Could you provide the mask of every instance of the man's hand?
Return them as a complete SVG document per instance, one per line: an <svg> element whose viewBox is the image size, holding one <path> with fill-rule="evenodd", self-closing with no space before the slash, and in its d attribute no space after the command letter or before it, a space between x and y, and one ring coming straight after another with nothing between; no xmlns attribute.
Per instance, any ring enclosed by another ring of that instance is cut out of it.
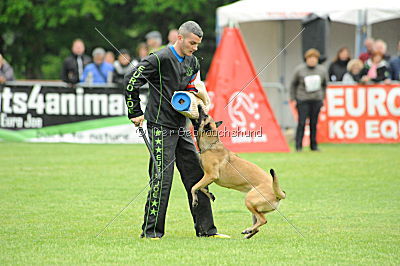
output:
<svg viewBox="0 0 400 266"><path fill-rule="evenodd" d="M133 118L130 119L132 123L134 123L136 127L142 127L142 126L144 119L144 115L143 115Z"/></svg>

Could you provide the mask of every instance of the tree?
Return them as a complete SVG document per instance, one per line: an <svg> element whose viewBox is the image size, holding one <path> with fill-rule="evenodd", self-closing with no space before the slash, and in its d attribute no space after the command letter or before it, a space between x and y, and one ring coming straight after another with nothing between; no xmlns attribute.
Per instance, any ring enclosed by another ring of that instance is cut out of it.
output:
<svg viewBox="0 0 400 266"><path fill-rule="evenodd" d="M69 54L72 40L78 37L85 41L88 55L94 47L101 46L116 53L113 48L95 29L99 30L118 48L125 47L133 53L139 42L143 41L144 35L150 30L158 30L166 37L170 28L177 27L186 20L195 20L201 25L205 33L204 44L197 54L198 58L203 58L202 69L203 74L208 69L215 46L215 13L216 7L235 1L223 0L210 1L202 0L193 1L177 0L136 0L132 1L120 0L45 0L5 0L0 3L0 33L0 50L15 69L17 78L35 78L58 79L63 59Z"/></svg>

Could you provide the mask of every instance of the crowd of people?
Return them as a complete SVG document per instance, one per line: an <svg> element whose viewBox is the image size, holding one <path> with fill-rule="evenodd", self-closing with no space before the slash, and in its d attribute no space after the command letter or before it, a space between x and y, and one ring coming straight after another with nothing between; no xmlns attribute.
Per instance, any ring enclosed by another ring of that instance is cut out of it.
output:
<svg viewBox="0 0 400 266"><path fill-rule="evenodd" d="M351 59L349 48L341 47L333 61L329 66L328 71L323 65L319 64L320 54L318 50L313 48L306 51L304 55L305 62L296 67L290 86L290 100L294 102L298 113L298 123L296 132L295 143L296 151L301 152L303 148L303 140L307 117L309 119L310 131L310 147L312 151L319 151L316 139L317 131L318 116L324 100L328 82L343 82L344 84L365 83L379 83L377 82L389 83L400 80L400 40L398 43L398 55L391 58L387 51L387 44L382 40L367 39L365 42L366 52L360 54L359 58Z"/></svg>
<svg viewBox="0 0 400 266"><path fill-rule="evenodd" d="M398 43L398 56L390 56L387 52L387 44L381 39L374 40L374 39L368 38L364 43L367 51L363 53L362 52L358 58L351 59L350 50L346 47L341 47L333 61L329 66L328 71L329 80L333 82L342 82L347 84L356 83L380 82L389 83L393 80L400 80L400 40Z"/></svg>
<svg viewBox="0 0 400 266"><path fill-rule="evenodd" d="M73 84L81 82L88 83L95 83L99 84L112 83L122 84L125 74L129 73L141 60L150 53L157 51L163 48L162 41L162 36L160 32L156 31L151 31L145 35L146 42L140 43L136 50L136 55L133 57L128 49L119 49L117 59L112 51L106 51L101 47L95 48L92 52L92 58L91 58L85 54L85 47L84 42L80 39L73 40L71 51L73 52L64 61L61 73L61 79L67 83ZM169 31L168 38L168 45L174 44L177 38L178 32L175 28Z"/></svg>

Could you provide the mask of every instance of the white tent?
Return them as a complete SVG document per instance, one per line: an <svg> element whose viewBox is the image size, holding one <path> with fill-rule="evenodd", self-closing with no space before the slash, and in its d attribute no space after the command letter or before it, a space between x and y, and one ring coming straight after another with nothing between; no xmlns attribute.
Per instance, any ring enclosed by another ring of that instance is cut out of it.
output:
<svg viewBox="0 0 400 266"><path fill-rule="evenodd" d="M298 20L310 13L315 13L321 15L329 15L332 21L356 25L359 23L359 11L366 11L367 15L367 24L372 24L393 19L400 18L400 1L392 0L364 0L361 2L357 1L339 0L329 2L318 0L304 0L300 1L286 0L272 1L264 0L242 0L226 6L221 7L217 9L218 26L222 26L227 25L230 20L239 23L252 21L275 20Z"/></svg>
<svg viewBox="0 0 400 266"><path fill-rule="evenodd" d="M243 35L256 69L260 70L284 48L289 42L293 41L277 59L259 76L262 82L273 82L282 84L284 88L288 87L295 66L302 62L301 35L295 38L302 29L301 20L311 13L315 13L320 16L328 15L332 22L330 28L326 66L333 59L339 49L344 46L349 48L353 56L359 53L361 38L361 33L366 33L371 37L383 39L387 42L389 54L396 55L397 51L397 43L400 38L400 0L374 0L352 1L338 0L330 2L318 0L280 0L276 1L266 0L243 0L217 8L217 34L221 34L223 26L238 25ZM270 101L281 124L286 127L282 106L282 101L286 101L287 95L282 96L282 89L279 91L271 87L266 89Z"/></svg>

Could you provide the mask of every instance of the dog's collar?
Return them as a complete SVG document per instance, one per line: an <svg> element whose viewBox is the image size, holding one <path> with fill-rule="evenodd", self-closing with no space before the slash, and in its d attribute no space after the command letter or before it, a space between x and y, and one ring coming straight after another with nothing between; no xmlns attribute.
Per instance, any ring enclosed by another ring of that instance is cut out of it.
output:
<svg viewBox="0 0 400 266"><path fill-rule="evenodd" d="M200 154L201 154L212 148L214 145L220 142L219 138L216 142L212 143L204 150L201 150L200 148Z"/></svg>

